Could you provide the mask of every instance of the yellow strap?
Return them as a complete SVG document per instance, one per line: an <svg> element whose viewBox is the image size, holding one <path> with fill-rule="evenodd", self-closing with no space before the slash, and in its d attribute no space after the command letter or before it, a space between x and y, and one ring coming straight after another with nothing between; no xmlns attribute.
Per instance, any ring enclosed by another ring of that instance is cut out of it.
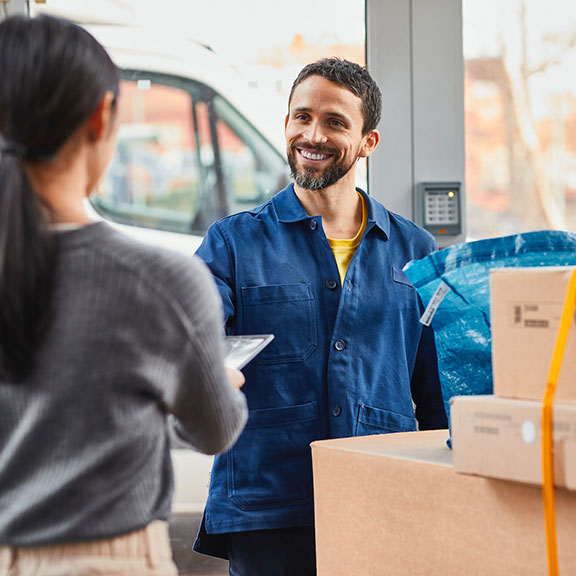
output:
<svg viewBox="0 0 576 576"><path fill-rule="evenodd" d="M553 423L553 402L570 328L576 307L576 270L571 276L564 303L560 326L558 332L554 351L548 375L548 380L543 402L542 415L542 461L543 483L543 497L548 559L548 576L558 576L558 566L556 532L554 481Z"/></svg>

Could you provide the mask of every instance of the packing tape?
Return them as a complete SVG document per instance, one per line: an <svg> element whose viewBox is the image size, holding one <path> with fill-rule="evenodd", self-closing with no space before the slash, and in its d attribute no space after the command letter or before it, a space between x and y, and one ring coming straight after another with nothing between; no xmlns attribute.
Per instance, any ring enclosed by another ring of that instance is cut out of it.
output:
<svg viewBox="0 0 576 576"><path fill-rule="evenodd" d="M576 307L576 270L571 276L565 299L559 328L548 376L547 384L542 407L542 465L543 481L542 485L548 560L548 570L549 576L559 576L558 565L556 531L555 499L554 488L554 459L553 436L553 403L560 371L568 338L570 328Z"/></svg>

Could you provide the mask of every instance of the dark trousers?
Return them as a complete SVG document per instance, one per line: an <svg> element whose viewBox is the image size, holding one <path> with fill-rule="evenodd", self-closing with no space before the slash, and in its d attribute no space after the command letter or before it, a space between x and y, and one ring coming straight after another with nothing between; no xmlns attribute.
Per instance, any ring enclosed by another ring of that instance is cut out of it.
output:
<svg viewBox="0 0 576 576"><path fill-rule="evenodd" d="M230 566L230 576L316 576L315 536L313 527L297 527L283 529L250 531L227 534L227 543Z"/></svg>

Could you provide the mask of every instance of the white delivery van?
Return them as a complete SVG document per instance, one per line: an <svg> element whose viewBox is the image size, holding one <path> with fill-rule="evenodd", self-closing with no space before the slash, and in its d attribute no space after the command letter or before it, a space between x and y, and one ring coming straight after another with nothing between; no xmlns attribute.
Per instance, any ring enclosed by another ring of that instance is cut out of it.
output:
<svg viewBox="0 0 576 576"><path fill-rule="evenodd" d="M288 181L283 132L286 103L277 93L264 94L251 88L238 74L207 47L187 39L162 36L156 31L112 25L85 26L106 48L121 71L120 125L117 152L105 179L91 199L92 206L102 217L122 225L128 232L148 241L167 244L179 250L194 251L210 224L223 216L256 206L283 187Z"/></svg>

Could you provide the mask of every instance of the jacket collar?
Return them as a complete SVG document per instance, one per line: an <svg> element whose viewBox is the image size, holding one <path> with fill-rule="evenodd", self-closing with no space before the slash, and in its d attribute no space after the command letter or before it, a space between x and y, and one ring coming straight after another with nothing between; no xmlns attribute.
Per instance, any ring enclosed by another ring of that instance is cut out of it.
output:
<svg viewBox="0 0 576 576"><path fill-rule="evenodd" d="M278 193L272 198L272 202L279 221L281 223L293 223L308 220L311 218L306 212L295 193L293 183L290 183L287 187ZM390 218L388 210L381 204L368 196L363 190L356 188L365 200L368 210L368 219L366 229L367 231L376 225L385 235L388 239L390 231Z"/></svg>

